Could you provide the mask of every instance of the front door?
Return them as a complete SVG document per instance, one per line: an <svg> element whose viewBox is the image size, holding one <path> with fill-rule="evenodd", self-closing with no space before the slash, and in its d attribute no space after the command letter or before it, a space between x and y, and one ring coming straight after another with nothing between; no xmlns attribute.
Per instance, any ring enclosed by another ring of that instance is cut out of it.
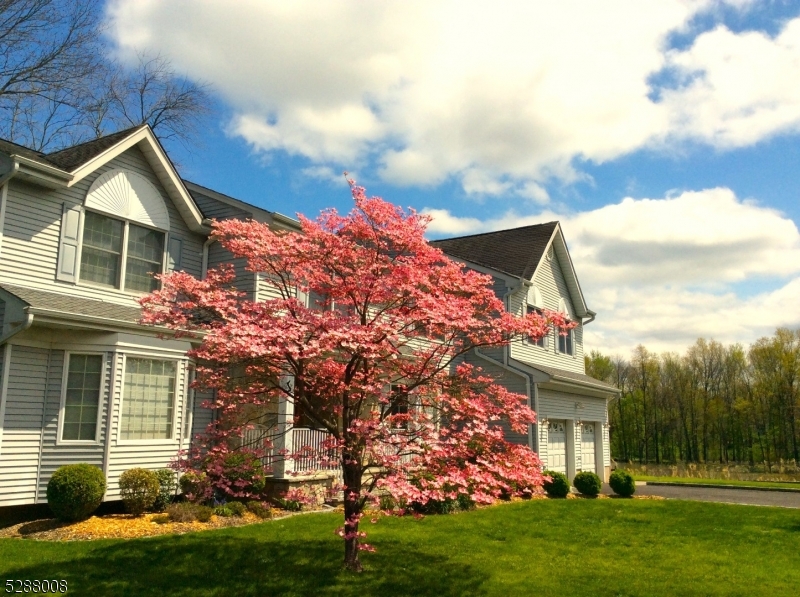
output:
<svg viewBox="0 0 800 597"><path fill-rule="evenodd" d="M548 428L548 441L547 464L548 469L566 474L566 440L565 421L549 421Z"/></svg>
<svg viewBox="0 0 800 597"><path fill-rule="evenodd" d="M595 423L583 423L581 436L582 440L582 459L582 471L596 472L595 453Z"/></svg>

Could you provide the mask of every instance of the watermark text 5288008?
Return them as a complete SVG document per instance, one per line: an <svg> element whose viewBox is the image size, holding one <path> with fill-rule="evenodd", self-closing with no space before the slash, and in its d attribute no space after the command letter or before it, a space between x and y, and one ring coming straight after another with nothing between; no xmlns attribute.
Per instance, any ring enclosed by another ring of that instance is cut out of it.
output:
<svg viewBox="0 0 800 597"><path fill-rule="evenodd" d="M5 593L34 594L56 594L67 593L68 585L66 580L5 580Z"/></svg>

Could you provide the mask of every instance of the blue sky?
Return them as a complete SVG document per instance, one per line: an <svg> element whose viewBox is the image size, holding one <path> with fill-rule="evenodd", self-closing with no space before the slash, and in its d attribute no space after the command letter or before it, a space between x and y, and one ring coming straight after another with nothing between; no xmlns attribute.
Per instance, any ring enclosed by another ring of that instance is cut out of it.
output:
<svg viewBox="0 0 800 597"><path fill-rule="evenodd" d="M624 355L640 342L652 350L681 352L699 336L746 344L782 325L800 327L800 78L800 2L731 0L651 0L647 2L413 1L402 2L214 0L190 1L116 0L107 5L110 46L124 59L142 51L166 55L180 73L212 86L216 108L206 122L201 147L170 149L186 178L270 210L312 215L329 206L348 211L351 201L340 172L350 170L369 193L432 214L432 239L560 219L588 304L599 316L586 330L586 347Z"/></svg>

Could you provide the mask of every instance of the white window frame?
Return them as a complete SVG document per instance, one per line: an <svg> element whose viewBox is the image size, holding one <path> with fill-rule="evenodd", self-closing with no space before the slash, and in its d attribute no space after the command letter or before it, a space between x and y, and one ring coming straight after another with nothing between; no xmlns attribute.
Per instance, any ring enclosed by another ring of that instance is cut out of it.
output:
<svg viewBox="0 0 800 597"><path fill-rule="evenodd" d="M95 351L69 350L65 352L62 376L56 443L56 445L88 445L92 446L103 444L100 440L102 423L105 391L108 380L108 354L104 352ZM96 428L96 432L94 440L69 440L62 439L63 427L65 415L65 407L69 370L69 362L72 354L94 356L102 356L100 394L98 400L98 410Z"/></svg>
<svg viewBox="0 0 800 597"><path fill-rule="evenodd" d="M146 353L127 352L122 354L122 365L120 379L120 395L118 407L118 422L116 432L116 444L121 445L153 445L178 444L182 441L178 434L179 430L177 426L180 401L182 397L180 391L181 366L186 360L159 356ZM160 439L122 439L122 423L124 415L125 385L125 375L128 357L160 361L170 361L176 364L175 386L173 396L173 419L171 425L171 437Z"/></svg>
<svg viewBox="0 0 800 597"><path fill-rule="evenodd" d="M523 337L523 342L527 345L535 348L541 350L549 350L549 339L552 333L548 332L542 339L542 345L530 340L528 336ZM525 303L526 315L529 309L535 309L542 310L542 307L538 307L529 303Z"/></svg>
<svg viewBox="0 0 800 597"><path fill-rule="evenodd" d="M162 275L167 272L170 237L169 231L141 223L137 221L91 209L82 208L78 233L79 239L75 278L76 285L121 292L134 296L143 296L149 292L125 289L125 283L128 249L129 228L131 224L164 234L164 244L161 259L161 269L158 273ZM80 276L82 261L83 242L85 218L87 212L122 222L123 228L119 278L118 285L112 287L86 280L82 280Z"/></svg>

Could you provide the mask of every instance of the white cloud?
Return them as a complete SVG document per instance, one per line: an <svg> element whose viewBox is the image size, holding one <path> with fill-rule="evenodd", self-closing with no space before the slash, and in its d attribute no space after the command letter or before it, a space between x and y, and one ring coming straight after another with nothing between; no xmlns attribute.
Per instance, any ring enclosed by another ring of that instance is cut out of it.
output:
<svg viewBox="0 0 800 597"><path fill-rule="evenodd" d="M722 27L700 35L689 48L677 51L664 48L668 33L685 28L696 13L719 5L715 1L659 0L640 2L609 0L605 2L502 0L488 3L459 0L410 0L403 2L240 0L234 3L221 0L116 0L109 5L113 35L123 55L139 48L161 52L191 76L211 82L235 113L230 129L262 151L285 150L323 164L363 169L374 159L384 179L393 183L430 185L455 177L468 192L487 194L510 193L546 202L543 183L553 179L576 180L575 158L604 162L645 147L695 140L721 147L740 146L780 132L797 130L800 119L800 86L786 83L800 79L800 18L789 22L775 39L760 33L733 33ZM660 101L651 98L650 76L667 68L683 83L677 89L660 89Z"/></svg>
<svg viewBox="0 0 800 597"><path fill-rule="evenodd" d="M301 169L301 173L308 178L326 182L338 186L347 186L348 184L343 172L337 171L328 166L312 166ZM357 173L348 172L347 177L354 180L358 180Z"/></svg>
<svg viewBox="0 0 800 597"><path fill-rule="evenodd" d="M487 221L457 217L445 210L424 210L434 218L429 230L435 234L458 235L507 228L559 219L589 306L598 313L597 320L587 327L586 347L625 352L641 342L653 350L682 350L698 337L712 337L725 342L749 342L781 325L800 325L800 276L800 233L792 220L753 201L738 200L730 189L716 188L657 199L626 198L619 203L583 213L560 215L548 212L523 217L513 212ZM784 280L778 290L758 291L763 280ZM734 290L745 287L751 291L741 296Z"/></svg>

